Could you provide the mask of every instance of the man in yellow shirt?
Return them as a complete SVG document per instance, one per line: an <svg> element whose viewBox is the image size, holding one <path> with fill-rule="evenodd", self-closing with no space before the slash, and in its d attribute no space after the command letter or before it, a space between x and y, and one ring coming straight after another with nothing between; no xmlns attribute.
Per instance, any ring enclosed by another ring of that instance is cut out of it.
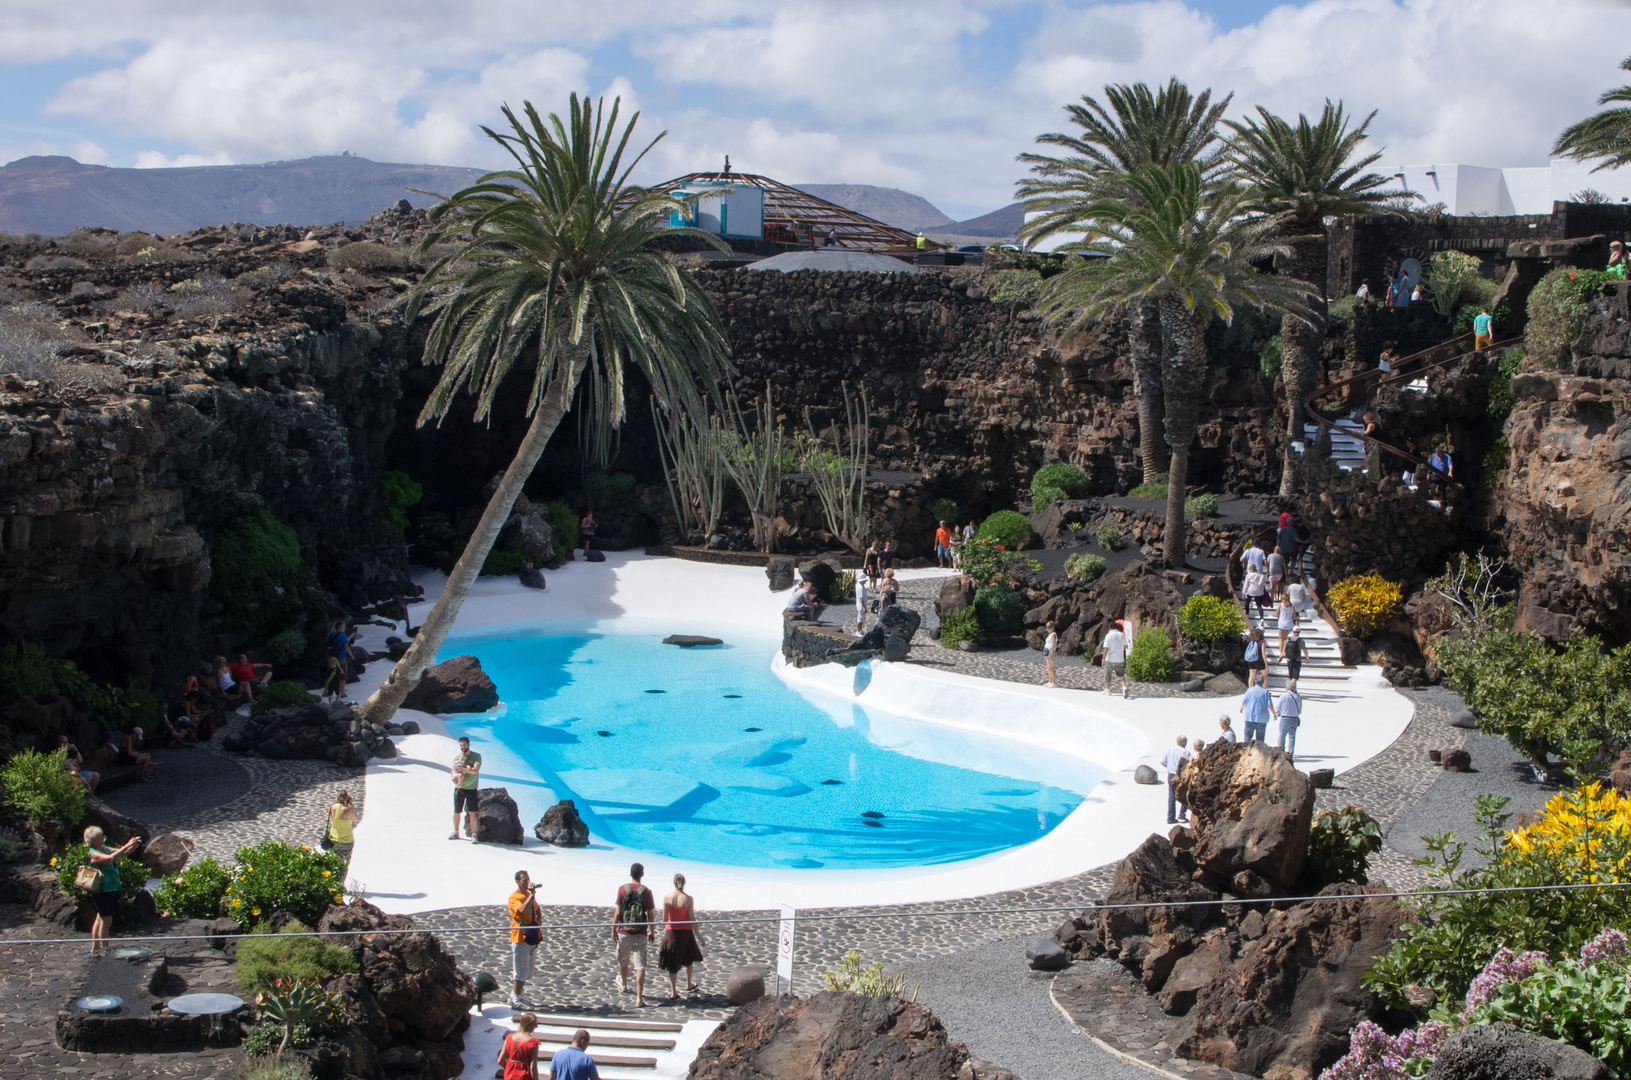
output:
<svg viewBox="0 0 1631 1080"><path fill-rule="evenodd" d="M541 934L537 927L540 920L540 911L535 895L538 885L531 883L529 873L523 870L515 873L516 890L508 898L508 909L511 921L512 963L512 993L508 1002L512 1009L528 1009L532 1007L523 997L525 983L531 976L535 951Z"/></svg>

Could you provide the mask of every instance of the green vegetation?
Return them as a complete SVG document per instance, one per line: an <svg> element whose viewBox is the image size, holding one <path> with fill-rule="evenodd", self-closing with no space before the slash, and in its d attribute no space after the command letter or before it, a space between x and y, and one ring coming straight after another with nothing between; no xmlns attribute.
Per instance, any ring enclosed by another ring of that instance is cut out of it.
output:
<svg viewBox="0 0 1631 1080"><path fill-rule="evenodd" d="M1008 551L1021 551L1031 543L1034 534L1029 519L1015 510L998 511L987 517L978 530L977 539L994 541Z"/></svg>
<svg viewBox="0 0 1631 1080"><path fill-rule="evenodd" d="M1212 493L1203 493L1185 498L1185 517L1191 520L1216 516L1219 502L1218 497Z"/></svg>
<svg viewBox="0 0 1631 1080"><path fill-rule="evenodd" d="M72 662L51 657L41 645L25 641L9 643L0 648L0 704L22 696L35 697L47 693L59 694L89 716L93 723L106 730L125 731L136 725L156 729L158 715L157 698L150 690L133 682L123 688L102 685L94 682ZM0 746L7 740L0 734Z"/></svg>
<svg viewBox="0 0 1631 1080"><path fill-rule="evenodd" d="M253 925L271 918L276 911L285 911L297 919L314 926L330 905L341 902L346 865L342 858L329 852L279 841L267 841L252 847L240 847L235 854L232 880L224 896L223 911L247 925Z"/></svg>
<svg viewBox="0 0 1631 1080"><path fill-rule="evenodd" d="M547 503L547 517L554 534L555 556L564 560L579 544L579 519L569 504L563 501L558 500Z"/></svg>
<svg viewBox="0 0 1631 1080"><path fill-rule="evenodd" d="M270 709L310 706L315 701L303 684L290 680L276 680L260 691L250 706L250 717L256 717Z"/></svg>
<svg viewBox="0 0 1631 1080"><path fill-rule="evenodd" d="M312 1080L312 1072L304 1059L272 1052L281 1041L281 1029L275 1024L259 1023L246 1034L242 1044L247 1058L232 1075L234 1080ZM309 1027L304 1034L304 1041L309 1041L311 1034ZM262 1036L263 1028L268 1034ZM302 1034L297 1030L297 1038Z"/></svg>
<svg viewBox="0 0 1631 1080"><path fill-rule="evenodd" d="M1446 250L1433 255L1425 272L1423 283L1427 287L1434 310L1448 322L1453 322L1456 312L1465 304L1476 304L1486 300L1479 260L1462 252Z"/></svg>
<svg viewBox="0 0 1631 1080"><path fill-rule="evenodd" d="M840 572L835 575L824 599L830 603L852 601L855 597L857 577L857 571L849 570Z"/></svg>
<svg viewBox="0 0 1631 1080"><path fill-rule="evenodd" d="M1352 320L1358 303L1356 296L1350 295L1331 302L1327 308L1327 316L1328 322L1348 322Z"/></svg>
<svg viewBox="0 0 1631 1080"><path fill-rule="evenodd" d="M1152 483L1140 484L1130 489L1127 494L1129 498L1144 499L1163 501L1167 499L1168 491L1168 484L1164 481Z"/></svg>
<svg viewBox="0 0 1631 1080"><path fill-rule="evenodd" d="M393 246L375 242L353 242L337 248L328 254L327 261L330 267L342 270L354 270L363 272L397 270L407 267L411 260L411 248Z"/></svg>
<svg viewBox="0 0 1631 1080"><path fill-rule="evenodd" d="M946 648L957 648L961 642L966 641L977 646L983 643L984 637L977 613L974 607L970 605L948 616L941 621L939 643Z"/></svg>
<svg viewBox="0 0 1631 1080"><path fill-rule="evenodd" d="M257 933L238 941L233 974L238 985L251 992L272 989L279 980L298 982L310 980L323 981L335 976L357 971L357 964L350 950L317 937L294 937L289 935L309 933L310 928L290 919L278 933Z"/></svg>
<svg viewBox="0 0 1631 1080"><path fill-rule="evenodd" d="M1092 553L1080 552L1068 556L1064 565L1065 574L1074 580L1088 582L1095 580L1105 573L1107 566L1106 560L1101 556Z"/></svg>
<svg viewBox="0 0 1631 1080"><path fill-rule="evenodd" d="M211 594L223 607L223 621L231 628L248 635L253 642L262 643L292 628L303 628L308 636L324 623L328 609L314 572L303 559L298 535L263 508L248 515L216 541L211 556Z"/></svg>
<svg viewBox="0 0 1631 1080"><path fill-rule="evenodd" d="M1210 642L1240 637L1246 630L1245 620L1232 599L1195 594L1182 606L1177 617L1180 634L1195 641Z"/></svg>
<svg viewBox="0 0 1631 1080"><path fill-rule="evenodd" d="M1320 811L1314 816L1307 855L1299 884L1310 896L1328 885L1340 882L1368 883L1369 857L1382 849L1383 839L1380 823L1359 807L1351 806L1339 811Z"/></svg>
<svg viewBox="0 0 1631 1080"><path fill-rule="evenodd" d="M182 872L163 882L153 893L157 910L177 918L198 919L212 919L220 914L221 902L231 881L232 873L213 858L207 856L185 867Z"/></svg>
<svg viewBox="0 0 1631 1080"><path fill-rule="evenodd" d="M1006 269L992 272L988 277L987 295L992 303L1006 306L1033 305L1041 295L1042 275L1034 269Z"/></svg>
<svg viewBox="0 0 1631 1080"><path fill-rule="evenodd" d="M42 694L56 691L59 675L57 663L40 644L25 641L6 643L0 650L0 689L8 697L37 697Z"/></svg>
<svg viewBox="0 0 1631 1080"><path fill-rule="evenodd" d="M82 842L70 846L63 855L52 860L52 866L57 870L57 881L64 894L76 902L86 900L89 894L74 883L80 868L87 864L88 846ZM134 910L136 898L143 890L148 879L148 870L135 858L126 854L116 862L120 875L119 909L126 916ZM110 839L108 847L117 847Z"/></svg>
<svg viewBox="0 0 1631 1080"><path fill-rule="evenodd" d="M1149 627L1140 631L1127 655L1127 677L1133 681L1155 683L1171 682L1175 670L1176 662L1171 641L1162 629Z"/></svg>
<svg viewBox="0 0 1631 1080"><path fill-rule="evenodd" d="M1553 156L1561 156L1584 162L1594 162L1597 170L1619 167L1631 162L1631 112L1623 104L1631 101L1631 86L1621 86L1604 92L1599 98L1598 104L1616 106L1601 111L1567 128L1558 138L1551 152ZM1624 70L1631 70L1631 57L1619 65Z"/></svg>
<svg viewBox="0 0 1631 1080"><path fill-rule="evenodd" d="M512 576L518 573L526 560L524 555L519 549L509 548L494 548L489 551L479 573L484 576Z"/></svg>
<svg viewBox="0 0 1631 1080"><path fill-rule="evenodd" d="M1090 486L1090 478L1081 468L1065 462L1055 462L1043 466L1033 475L1030 485L1033 505L1039 508L1054 500L1081 498L1087 494Z"/></svg>
<svg viewBox="0 0 1631 1080"><path fill-rule="evenodd" d="M1271 379L1276 378L1280 373L1283 362L1283 348L1281 335L1275 334L1266 340L1258 355L1260 373L1264 378Z"/></svg>
<svg viewBox="0 0 1631 1080"><path fill-rule="evenodd" d="M977 589L973 606L982 630L993 634L1012 635L1023 631L1023 618L1027 608L1026 598L1018 591L1005 585L998 585Z"/></svg>
<svg viewBox="0 0 1631 1080"><path fill-rule="evenodd" d="M1489 384L1486 412L1492 423L1498 426L1504 425L1515 406L1515 399L1511 390L1511 379L1521 366L1524 356L1523 349L1511 349L1499 358L1495 372Z"/></svg>
<svg viewBox="0 0 1631 1080"><path fill-rule="evenodd" d="M16 811L27 821L41 823L61 819L74 826L84 818L86 793L75 777L66 770L67 750L61 748L47 754L30 749L14 754L0 772L0 792L6 805Z"/></svg>
<svg viewBox="0 0 1631 1080"><path fill-rule="evenodd" d="M956 501L947 497L936 498L932 505L931 516L935 522L945 521L950 525L956 525L960 518L960 507Z"/></svg>
<svg viewBox="0 0 1631 1080"><path fill-rule="evenodd" d="M903 997L905 990L905 980L903 975L886 973L886 966L880 961L862 969L860 953L852 950L847 952L837 968L828 970L822 977L824 989L831 992L845 992L874 997Z"/></svg>
<svg viewBox="0 0 1631 1080"><path fill-rule="evenodd" d="M602 508L624 501L633 493L636 483L634 475L626 472L609 473L599 470L589 472L584 478L583 489L586 500L591 507Z"/></svg>
<svg viewBox="0 0 1631 1080"><path fill-rule="evenodd" d="M1012 581L1018 569L1027 568L1033 572L1041 570L1041 563L1003 545L994 539L978 538L959 547L961 571L977 584L982 585L998 582L1007 583Z"/></svg>
<svg viewBox="0 0 1631 1080"><path fill-rule="evenodd" d="M422 485L412 480L408 473L398 470L389 470L383 474L381 483L382 493L389 504L377 514L381 519L405 529L409 523L405 510L421 502L423 492Z"/></svg>
<svg viewBox="0 0 1631 1080"><path fill-rule="evenodd" d="M1483 457L1484 480L1486 487L1494 487L1499 483L1500 473L1507 468L1510 461L1511 449L1507 436L1503 434L1495 439Z"/></svg>
<svg viewBox="0 0 1631 1080"><path fill-rule="evenodd" d="M1536 285L1527 302L1528 320L1525 331L1525 353L1542 369L1563 370L1569 361L1571 347L1580 334L1592 299L1603 294L1614 282L1605 272L1558 267L1550 272Z"/></svg>
<svg viewBox="0 0 1631 1080"><path fill-rule="evenodd" d="M1105 550L1116 551L1120 550L1126 546L1121 531L1114 524L1100 525L1096 532L1096 539L1099 546Z"/></svg>
<svg viewBox="0 0 1631 1080"><path fill-rule="evenodd" d="M1400 584L1388 581L1374 573L1348 576L1329 588L1326 600L1344 631L1356 638L1367 638L1385 629L1403 610L1403 592Z"/></svg>

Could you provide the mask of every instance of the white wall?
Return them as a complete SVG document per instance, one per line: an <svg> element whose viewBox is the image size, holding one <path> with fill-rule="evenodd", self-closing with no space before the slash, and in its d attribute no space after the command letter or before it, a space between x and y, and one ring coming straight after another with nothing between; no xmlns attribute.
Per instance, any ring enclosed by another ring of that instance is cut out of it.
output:
<svg viewBox="0 0 1631 1080"><path fill-rule="evenodd" d="M1452 216L1550 215L1554 201L1568 201L1571 195L1589 187L1605 193L1617 202L1631 200L1631 169L1592 172L1589 165L1563 159L1554 159L1547 166L1499 168L1458 164L1440 164L1396 167L1393 176L1422 197L1422 206L1443 202Z"/></svg>

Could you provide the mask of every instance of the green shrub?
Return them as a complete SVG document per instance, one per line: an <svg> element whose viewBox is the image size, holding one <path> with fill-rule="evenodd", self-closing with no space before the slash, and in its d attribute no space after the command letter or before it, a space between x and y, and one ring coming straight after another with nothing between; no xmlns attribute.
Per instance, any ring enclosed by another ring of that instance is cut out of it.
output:
<svg viewBox="0 0 1631 1080"><path fill-rule="evenodd" d="M1023 594L1006 586L989 586L977 590L973 606L982 630L993 634L1010 635L1022 632L1024 615L1027 609L1027 601Z"/></svg>
<svg viewBox="0 0 1631 1080"><path fill-rule="evenodd" d="M1168 485L1164 482L1138 485L1129 490L1128 497L1133 498L1163 501L1167 499L1168 493Z"/></svg>
<svg viewBox="0 0 1631 1080"><path fill-rule="evenodd" d="M1178 613L1178 628L1184 637L1197 641L1210 642L1240 637L1246 630L1245 620L1233 600L1197 594L1185 603Z"/></svg>
<svg viewBox="0 0 1631 1080"><path fill-rule="evenodd" d="M852 570L838 572L832 580L825 598L829 603L852 601L855 596L857 572Z"/></svg>
<svg viewBox="0 0 1631 1080"><path fill-rule="evenodd" d="M1500 473L1507 468L1510 461L1511 449L1507 436L1503 434L1494 441L1484 455L1483 461L1485 486L1493 488L1498 484Z"/></svg>
<svg viewBox="0 0 1631 1080"><path fill-rule="evenodd" d="M277 680L258 692L249 710L251 717L256 717L267 710L311 705L315 701L303 684L289 680Z"/></svg>
<svg viewBox="0 0 1631 1080"><path fill-rule="evenodd" d="M968 641L975 645L983 644L983 634L977 613L972 604L948 616L941 621L939 644L946 648L955 648L963 641Z"/></svg>
<svg viewBox="0 0 1631 1080"><path fill-rule="evenodd" d="M1386 580L1373 573L1346 577L1329 588L1326 600L1344 630L1353 637L1367 638L1385 629L1403 609L1403 595L1401 585Z"/></svg>
<svg viewBox="0 0 1631 1080"><path fill-rule="evenodd" d="M223 619L230 628L246 634L255 642L264 642L293 627L304 625L308 630L322 625L327 616L327 605L315 575L303 559L297 533L264 509L249 514L216 541L211 556L211 594L223 607Z"/></svg>
<svg viewBox="0 0 1631 1080"><path fill-rule="evenodd" d="M973 541L963 544L960 548L960 566L963 574L979 585L989 584L996 580L1011 581L1017 568L1027 567L1034 572L1041 569L1040 563L1011 549L1006 548L996 540L978 537Z"/></svg>
<svg viewBox="0 0 1631 1080"><path fill-rule="evenodd" d="M508 548L494 548L489 551L479 574L490 576L511 576L520 572L523 562L527 561L524 554L518 549Z"/></svg>
<svg viewBox="0 0 1631 1080"><path fill-rule="evenodd" d="M1029 520L1017 511L997 511L986 518L978 530L977 540L991 539L1009 551L1021 551L1031 543L1033 533Z"/></svg>
<svg viewBox="0 0 1631 1080"><path fill-rule="evenodd" d="M1171 642L1166 633L1158 628L1150 627L1140 631L1127 655L1127 677L1134 681L1152 683L1171 682L1175 668L1175 658Z"/></svg>
<svg viewBox="0 0 1631 1080"><path fill-rule="evenodd" d="M1099 546L1105 550L1114 551L1120 550L1126 546L1121 532L1117 526L1110 524L1100 525L1096 533L1096 539Z"/></svg>
<svg viewBox="0 0 1631 1080"><path fill-rule="evenodd" d="M1579 337L1591 300L1607 291L1614 281L1605 272L1558 267L1544 276L1531 293L1527 303L1527 323L1525 331L1525 353L1544 369L1561 370L1566 366L1573 342Z"/></svg>
<svg viewBox="0 0 1631 1080"><path fill-rule="evenodd" d="M1329 322L1343 322L1350 321L1353 317L1358 301L1356 296L1350 295L1331 302L1327 308L1327 316Z"/></svg>
<svg viewBox="0 0 1631 1080"><path fill-rule="evenodd" d="M1492 423L1498 426L1505 424L1515 406L1515 399L1511 391L1511 379L1520 367L1524 357L1523 349L1511 349L1497 360L1497 367L1489 385L1486 412Z"/></svg>
<svg viewBox="0 0 1631 1080"><path fill-rule="evenodd" d="M90 894L73 883L80 868L87 864L88 846L81 842L69 847L63 855L52 860L52 865L57 871L58 885L69 898L77 902L85 901ZM136 858L128 855L120 858L116 864L121 875L119 905L121 913L127 914L133 911L137 895L144 889L149 876L148 871Z"/></svg>
<svg viewBox="0 0 1631 1080"><path fill-rule="evenodd" d="M281 665L291 664L303 656L309 648L309 643L305 633L300 629L293 627L272 636L264 645L274 664Z"/></svg>
<svg viewBox="0 0 1631 1080"><path fill-rule="evenodd" d="M231 880L231 871L212 858L207 856L197 862L189 865L180 873L162 883L153 893L157 910L177 918L196 919L212 919L220 914L221 902Z"/></svg>
<svg viewBox="0 0 1631 1080"><path fill-rule="evenodd" d="M1283 344L1280 334L1275 334L1266 340L1258 354L1260 374L1265 378L1270 379L1277 377L1280 372L1283 361Z"/></svg>
<svg viewBox="0 0 1631 1080"><path fill-rule="evenodd" d="M56 661L37 643L24 641L8 643L0 648L0 690L8 697L37 697L42 694L56 691L57 675Z"/></svg>
<svg viewBox="0 0 1631 1080"><path fill-rule="evenodd" d="M1381 850L1383 840L1380 823L1360 807L1351 806L1339 811L1319 811L1314 817L1307 854L1299 884L1311 895L1328 885L1340 882L1368 884L1369 857Z"/></svg>
<svg viewBox="0 0 1631 1080"><path fill-rule="evenodd" d="M336 269L346 270L371 271L402 269L410 264L411 248L394 246L373 242L354 242L335 249L327 255L328 265Z"/></svg>
<svg viewBox="0 0 1631 1080"><path fill-rule="evenodd" d="M590 506L603 507L627 498L634 490L636 481L632 474L625 472L609 473L599 470L588 473L584 480L583 491Z"/></svg>
<svg viewBox="0 0 1631 1080"><path fill-rule="evenodd" d="M847 992L863 996L882 997L901 997L905 990L905 977L899 974L887 974L885 965L878 961L863 970L860 954L852 949L846 954L838 967L823 973L823 988L831 992Z"/></svg>
<svg viewBox="0 0 1631 1080"><path fill-rule="evenodd" d="M579 545L579 519L569 504L563 501L558 500L547 503L547 517L554 533L555 553L557 558L565 558Z"/></svg>
<svg viewBox="0 0 1631 1080"><path fill-rule="evenodd" d="M1032 305L1038 300L1041 291L1042 275L1034 270L1015 269L996 271L990 274L987 292L992 303L1002 305Z"/></svg>
<svg viewBox="0 0 1631 1080"><path fill-rule="evenodd" d="M1216 516L1218 509L1218 497L1212 493L1203 493L1185 498L1185 517L1191 520Z"/></svg>
<svg viewBox="0 0 1631 1080"><path fill-rule="evenodd" d="M1487 300L1475 303L1470 302L1463 304L1457 313L1452 333L1457 337L1474 331L1474 320L1480 312L1481 308L1488 306ZM1490 310L1492 321L1491 326L1492 334L1498 338L1510 320L1510 309L1508 304L1504 301ZM1493 292L1493 282L1488 282L1492 287Z"/></svg>
<svg viewBox="0 0 1631 1080"><path fill-rule="evenodd" d="M960 516L960 505L954 500L946 497L942 497L935 500L931 509L932 518L935 522L944 521L951 525L955 525L958 521Z"/></svg>
<svg viewBox="0 0 1631 1080"><path fill-rule="evenodd" d="M1043 466L1032 476L1030 487L1034 506L1040 507L1054 500L1081 498L1087 494L1090 486L1090 478L1081 468L1065 462L1054 462Z"/></svg>
<svg viewBox="0 0 1631 1080"><path fill-rule="evenodd" d="M12 756L0 774L0 786L5 804L15 810L28 821L39 823L60 819L76 824L84 818L86 791L66 769L66 747L46 754L33 750L24 750Z"/></svg>
<svg viewBox="0 0 1631 1080"><path fill-rule="evenodd" d="M0 834L0 864L5 864L19 862L28 854L28 847L22 842L9 835Z"/></svg>
<svg viewBox="0 0 1631 1080"><path fill-rule="evenodd" d="M383 475L381 481L382 493L389 504L377 514L383 520L405 529L409 523L405 510L419 503L423 494L423 486L412 480L408 473L398 470L388 470Z"/></svg>
<svg viewBox="0 0 1631 1080"><path fill-rule="evenodd" d="M280 841L267 841L252 847L240 847L235 854L233 879L226 892L223 911L248 926L271 918L275 911L284 911L303 922L315 925L330 905L341 902L346 865L343 859L333 853Z"/></svg>
<svg viewBox="0 0 1631 1080"><path fill-rule="evenodd" d="M309 1066L303 1058L273 1052L281 1040L282 1028L271 1021L255 1024L242 1040L247 1060L239 1065L233 1074L233 1080L312 1080L312 1074ZM303 1034L308 1041L312 1035L309 1025L303 1033L297 1028L297 1036ZM262 1034L262 1028L269 1029L270 1034Z"/></svg>
<svg viewBox="0 0 1631 1080"><path fill-rule="evenodd" d="M308 933L310 928L292 919L277 934L257 933L239 940L233 972L237 985L252 992L271 989L276 980L302 981L311 980L322 982L332 977L357 971L357 964L350 950L317 937L295 937L290 935Z"/></svg>
<svg viewBox="0 0 1631 1080"><path fill-rule="evenodd" d="M1091 553L1081 552L1067 557L1064 566L1065 573L1075 581L1090 582L1102 576L1107 567L1107 561L1102 557Z"/></svg>

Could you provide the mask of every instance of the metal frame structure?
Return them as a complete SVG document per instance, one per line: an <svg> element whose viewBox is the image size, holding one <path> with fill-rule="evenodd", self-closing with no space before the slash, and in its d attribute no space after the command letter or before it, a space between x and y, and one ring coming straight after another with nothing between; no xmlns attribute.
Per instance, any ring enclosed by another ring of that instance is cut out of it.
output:
<svg viewBox="0 0 1631 1080"><path fill-rule="evenodd" d="M709 182L754 185L764 191L764 240L820 248L831 230L838 248L895 254L918 251L915 233L888 225L762 175L734 172L728 168L722 172L696 172L648 186L647 190L658 192L674 190L688 184ZM939 250L944 246L926 241L923 250Z"/></svg>

